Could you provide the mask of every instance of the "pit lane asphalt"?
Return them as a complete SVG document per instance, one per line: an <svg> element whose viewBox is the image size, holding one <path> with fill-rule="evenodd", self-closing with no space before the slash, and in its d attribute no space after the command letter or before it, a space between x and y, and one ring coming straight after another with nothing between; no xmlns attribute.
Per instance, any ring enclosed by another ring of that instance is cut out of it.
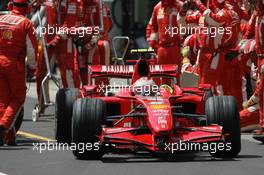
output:
<svg viewBox="0 0 264 175"><path fill-rule="evenodd" d="M31 139L20 136L18 138L18 146L14 147L0 147L0 175L4 174L13 175L43 175L52 174L71 175L75 174L88 175L128 175L132 174L139 175L162 175L167 174L176 175L210 175L214 174L229 175L259 175L264 173L264 145L258 143L251 139L251 134L243 134L242 139L242 150L238 158L225 160L212 158L209 154L205 152L182 154L168 158L154 158L147 154L143 153L135 155L131 154L120 155L114 154L105 155L100 161L84 161L76 160L70 151L46 151L40 154L39 151L33 150L33 143L45 142L42 140L38 140L38 135L47 138L54 139L54 119L53 115L41 119L36 123L31 122L31 113L36 101L35 88L35 84L33 83L30 88L25 105L25 115L23 124L21 130L29 134L34 134L35 139ZM51 87L51 96L54 100L56 89L53 84ZM47 113L52 114L54 109L50 107Z"/></svg>

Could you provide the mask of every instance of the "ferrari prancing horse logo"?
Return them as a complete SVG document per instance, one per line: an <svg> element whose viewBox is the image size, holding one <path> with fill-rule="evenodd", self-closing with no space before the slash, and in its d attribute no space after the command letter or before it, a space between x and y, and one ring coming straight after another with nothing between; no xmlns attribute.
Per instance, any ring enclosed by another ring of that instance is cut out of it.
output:
<svg viewBox="0 0 264 175"><path fill-rule="evenodd" d="M11 40L13 38L13 34L11 30L7 30L2 33L2 38L5 40Z"/></svg>

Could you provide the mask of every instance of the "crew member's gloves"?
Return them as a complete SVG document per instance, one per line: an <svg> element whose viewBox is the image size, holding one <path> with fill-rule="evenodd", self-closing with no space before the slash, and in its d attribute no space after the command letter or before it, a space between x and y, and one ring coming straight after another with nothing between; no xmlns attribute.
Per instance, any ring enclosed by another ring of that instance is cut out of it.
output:
<svg viewBox="0 0 264 175"><path fill-rule="evenodd" d="M247 107L253 106L258 103L258 101L257 97L255 97L254 95L247 101L246 106Z"/></svg>
<svg viewBox="0 0 264 175"><path fill-rule="evenodd" d="M100 38L98 35L93 35L91 41L92 44L96 44Z"/></svg>
<svg viewBox="0 0 264 175"><path fill-rule="evenodd" d="M47 45L48 49L50 47L55 47L59 42L61 38L59 35L56 35L53 40L50 41Z"/></svg>
<svg viewBox="0 0 264 175"><path fill-rule="evenodd" d="M188 68L192 67L191 62L190 64L190 59L188 58L190 54L190 47L188 46L184 47L183 47L181 51L181 53L183 57L182 63L182 67L181 72L186 72Z"/></svg>
<svg viewBox="0 0 264 175"><path fill-rule="evenodd" d="M93 48L97 43L99 39L99 37L94 35L93 35L91 40L90 41L86 43L84 47L85 47L85 49L89 50Z"/></svg>
<svg viewBox="0 0 264 175"><path fill-rule="evenodd" d="M181 53L184 59L186 56L188 58L190 54L190 47L188 46L184 47L183 47L181 51Z"/></svg>

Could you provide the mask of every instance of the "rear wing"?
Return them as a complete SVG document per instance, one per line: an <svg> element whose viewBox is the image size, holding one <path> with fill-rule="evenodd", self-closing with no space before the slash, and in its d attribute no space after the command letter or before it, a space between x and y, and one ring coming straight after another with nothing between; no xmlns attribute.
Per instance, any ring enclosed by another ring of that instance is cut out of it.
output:
<svg viewBox="0 0 264 175"><path fill-rule="evenodd" d="M133 74L136 70L135 69L135 65L93 65L89 67L89 73L92 77L93 78L107 77L110 78L128 78L128 79L132 78ZM165 65L149 65L150 75L152 77L169 77L174 78L177 76L178 72L178 66L173 64L169 64Z"/></svg>

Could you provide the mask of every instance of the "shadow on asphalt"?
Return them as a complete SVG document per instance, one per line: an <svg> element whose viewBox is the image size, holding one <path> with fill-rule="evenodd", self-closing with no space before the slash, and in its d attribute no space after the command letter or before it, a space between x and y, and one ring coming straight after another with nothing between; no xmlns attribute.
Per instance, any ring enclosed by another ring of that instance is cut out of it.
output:
<svg viewBox="0 0 264 175"><path fill-rule="evenodd" d="M26 139L22 138L19 137L17 140L17 146L0 146L0 150L27 150L32 149L33 145L33 143L39 143L39 141L35 140Z"/></svg>
<svg viewBox="0 0 264 175"><path fill-rule="evenodd" d="M262 158L262 156L256 155L240 155L236 158L214 158L208 154L202 153L190 153L184 154L180 153L167 156L158 157L148 153L149 154L138 155L123 157L112 155L106 156L108 157L104 157L100 160L104 163L145 163L164 162L209 162L228 161L234 162L235 161L240 161L243 159L251 159Z"/></svg>
<svg viewBox="0 0 264 175"><path fill-rule="evenodd" d="M47 117L39 118L39 120L35 123L49 122L54 122L51 120L55 120L54 119L53 115L52 117ZM33 123L32 119L23 119L23 122L32 122Z"/></svg>
<svg viewBox="0 0 264 175"><path fill-rule="evenodd" d="M255 159L256 158L261 158L264 156L256 155L240 155L236 158L243 158L241 159L246 158L247 159L251 158Z"/></svg>
<svg viewBox="0 0 264 175"><path fill-rule="evenodd" d="M163 158L150 158L150 160L145 158L144 159L135 157L131 158L116 158L112 157L114 158L103 158L102 161L104 163L145 163L166 162L180 162L178 163L187 162L203 162L228 161L238 161L240 160L230 159L216 159L209 157L202 157L204 158L198 157L194 157L192 158L188 157L184 157L166 158L167 159ZM137 159L138 160L133 160L133 159ZM140 160L141 159L143 160Z"/></svg>
<svg viewBox="0 0 264 175"><path fill-rule="evenodd" d="M17 146L1 146L0 149L2 151L15 151L24 150L28 150L32 148L29 148Z"/></svg>

